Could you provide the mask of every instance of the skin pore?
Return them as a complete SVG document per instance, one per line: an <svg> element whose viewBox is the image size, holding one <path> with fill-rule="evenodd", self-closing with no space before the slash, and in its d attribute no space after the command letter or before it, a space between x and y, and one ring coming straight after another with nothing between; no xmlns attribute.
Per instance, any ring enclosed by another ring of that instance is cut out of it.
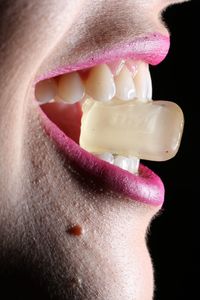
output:
<svg viewBox="0 0 200 300"><path fill-rule="evenodd" d="M1 92L0 129L0 252L1 276L5 276L12 285L22 270L38 288L37 300L44 293L43 299L55 299L148 300L152 299L154 286L152 264L146 246L146 232L151 220L158 213L159 208L128 200L99 186L73 170L65 157L46 134L41 124L38 109L34 101L34 91L33 84L36 78L62 65L72 64L87 56L89 52L107 48L120 42L133 39L143 34L157 32L166 35L167 31L160 19L160 14L168 5L184 1L162 0L108 0L71 0L30 1L26 0L8 1L0 1L0 86ZM23 285L15 284L16 292L23 297L24 293Z"/></svg>

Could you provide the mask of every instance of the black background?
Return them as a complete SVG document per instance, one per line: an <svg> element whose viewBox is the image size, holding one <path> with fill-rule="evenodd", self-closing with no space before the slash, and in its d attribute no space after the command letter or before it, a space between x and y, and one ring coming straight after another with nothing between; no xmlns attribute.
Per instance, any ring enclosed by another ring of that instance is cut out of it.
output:
<svg viewBox="0 0 200 300"><path fill-rule="evenodd" d="M200 128L200 110L199 106L200 98L200 89L199 62L200 48L198 44L200 40L200 0L194 0L190 2L173 6L167 9L163 16L166 23L171 33L171 47L168 57L158 66L151 68L154 92L154 99L167 100L173 101L179 104L183 111L185 116L185 127L181 147L176 157L169 161L160 163L156 163L144 162L151 168L161 177L165 184L166 193L165 202L161 216L154 220L151 229L151 233L149 239L149 245L154 266L155 271L156 291L155 300L175 300L184 299L193 300L200 299L200 269L199 258L200 254L199 235L200 212L199 205L200 198L199 193L200 184L199 180L200 160L199 132Z"/></svg>

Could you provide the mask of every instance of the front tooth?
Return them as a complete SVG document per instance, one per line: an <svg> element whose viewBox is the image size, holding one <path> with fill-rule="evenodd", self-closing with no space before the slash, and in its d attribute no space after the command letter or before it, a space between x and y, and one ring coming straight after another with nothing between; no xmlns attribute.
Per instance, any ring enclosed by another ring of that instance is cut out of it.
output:
<svg viewBox="0 0 200 300"><path fill-rule="evenodd" d="M113 75L113 76L117 76L119 74L123 67L125 63L125 60L121 60L119 61L115 61L108 64L107 64L109 67Z"/></svg>
<svg viewBox="0 0 200 300"><path fill-rule="evenodd" d="M151 75L149 70L149 66L148 66L147 81L147 98L148 100L152 100L152 82Z"/></svg>
<svg viewBox="0 0 200 300"><path fill-rule="evenodd" d="M106 64L102 64L94 67L91 69L90 73L86 82L86 93L94 99L96 100L103 101L108 101L112 99L115 94L116 90L114 81L112 73L108 66Z"/></svg>
<svg viewBox="0 0 200 300"><path fill-rule="evenodd" d="M115 77L116 92L116 96L118 99L125 100L129 100L134 99L135 95L136 97L136 92L134 82L132 76L132 75L126 66L124 66L119 75Z"/></svg>
<svg viewBox="0 0 200 300"><path fill-rule="evenodd" d="M135 174L138 173L139 165L140 160L136 157L129 157L129 166L128 171Z"/></svg>
<svg viewBox="0 0 200 300"><path fill-rule="evenodd" d="M152 84L151 77L149 69L149 65L143 62L141 62L138 68L137 74L136 75L134 79L136 90L137 98L142 101L145 102L152 99Z"/></svg>
<svg viewBox="0 0 200 300"><path fill-rule="evenodd" d="M61 76L58 83L58 96L64 101L72 104L77 102L83 98L85 92L83 83L78 73L76 72L72 72L74 73L69 73Z"/></svg>
<svg viewBox="0 0 200 300"><path fill-rule="evenodd" d="M35 88L35 95L37 100L42 104L47 103L53 99L56 95L57 91L57 85L56 81L53 78L49 79L38 82Z"/></svg>
<svg viewBox="0 0 200 300"><path fill-rule="evenodd" d="M134 78L137 73L138 67L138 61L135 61L131 59L129 59L126 61L126 65L128 69L131 73L133 78Z"/></svg>
<svg viewBox="0 0 200 300"><path fill-rule="evenodd" d="M110 153L103 153L99 154L95 154L95 156L99 157L98 158L110 163L111 164L115 163L114 162L114 158L112 154Z"/></svg>
<svg viewBox="0 0 200 300"><path fill-rule="evenodd" d="M129 159L127 157L123 156L117 155L114 160L114 165L119 167L123 169L128 171L129 167Z"/></svg>

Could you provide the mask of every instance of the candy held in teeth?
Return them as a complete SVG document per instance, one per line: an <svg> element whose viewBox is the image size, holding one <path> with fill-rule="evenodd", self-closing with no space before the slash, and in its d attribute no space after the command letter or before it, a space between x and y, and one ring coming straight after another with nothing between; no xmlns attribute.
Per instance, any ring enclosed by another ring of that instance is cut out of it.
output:
<svg viewBox="0 0 200 300"><path fill-rule="evenodd" d="M158 161L163 161L172 158L177 152L180 144L183 128L183 114L180 108L175 103L166 101L150 101L146 103L136 100L125 102L126 101L113 100L107 103L100 102L89 99L82 106L83 112L80 140L80 146L86 150L93 153L103 153L107 152L125 156L134 156L142 159Z"/></svg>

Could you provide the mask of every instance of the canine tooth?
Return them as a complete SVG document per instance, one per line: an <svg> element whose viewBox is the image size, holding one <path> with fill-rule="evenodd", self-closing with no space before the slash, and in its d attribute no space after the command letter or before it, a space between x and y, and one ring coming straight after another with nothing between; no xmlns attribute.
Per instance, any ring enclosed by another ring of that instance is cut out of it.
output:
<svg viewBox="0 0 200 300"><path fill-rule="evenodd" d="M158 161L162 161L170 159L177 153L181 140L184 121L182 112L178 105L172 102L164 101L152 101L145 103L135 100L127 102L121 101L120 103L113 100L109 104L95 101L88 99L82 106L83 112L80 139L80 146L91 153L106 152L115 153L122 156L134 156L143 159Z"/></svg>
<svg viewBox="0 0 200 300"><path fill-rule="evenodd" d="M42 104L50 102L55 96L57 92L57 85L56 81L52 78L51 79L47 79L39 82L36 84L35 91L35 95L37 100Z"/></svg>
<svg viewBox="0 0 200 300"><path fill-rule="evenodd" d="M96 154L94 155L101 159L105 161L110 163L111 164L115 163L114 162L114 158L112 154L110 153L103 153L99 154Z"/></svg>
<svg viewBox="0 0 200 300"><path fill-rule="evenodd" d="M136 95L135 87L134 82L132 76L130 72L127 68L128 67L124 66L120 73L115 78L116 91L116 95L115 95L118 99L125 100L129 100L133 99Z"/></svg>
<svg viewBox="0 0 200 300"><path fill-rule="evenodd" d="M127 157L123 156L121 156L117 155L114 160L114 165L115 165L123 169L128 171L129 167L129 159Z"/></svg>
<svg viewBox="0 0 200 300"><path fill-rule="evenodd" d="M152 99L152 84L151 77L149 69L149 65L143 62L141 62L138 67L138 70L136 75L134 79L136 90L136 94L138 99L144 102L146 102Z"/></svg>
<svg viewBox="0 0 200 300"><path fill-rule="evenodd" d="M58 96L64 101L72 104L77 102L83 98L85 92L83 83L78 72L72 72L74 73L70 73L60 76L58 84Z"/></svg>
<svg viewBox="0 0 200 300"><path fill-rule="evenodd" d="M123 60L119 60L121 61L115 61L108 64L107 64L109 67L113 75L113 76L117 76L119 74L125 63L125 61Z"/></svg>
<svg viewBox="0 0 200 300"><path fill-rule="evenodd" d="M86 81L86 93L94 99L96 100L103 101L108 101L112 99L115 94L116 90L114 81L113 76L110 69L109 68L106 64L102 64L94 67L91 70L87 80Z"/></svg>

